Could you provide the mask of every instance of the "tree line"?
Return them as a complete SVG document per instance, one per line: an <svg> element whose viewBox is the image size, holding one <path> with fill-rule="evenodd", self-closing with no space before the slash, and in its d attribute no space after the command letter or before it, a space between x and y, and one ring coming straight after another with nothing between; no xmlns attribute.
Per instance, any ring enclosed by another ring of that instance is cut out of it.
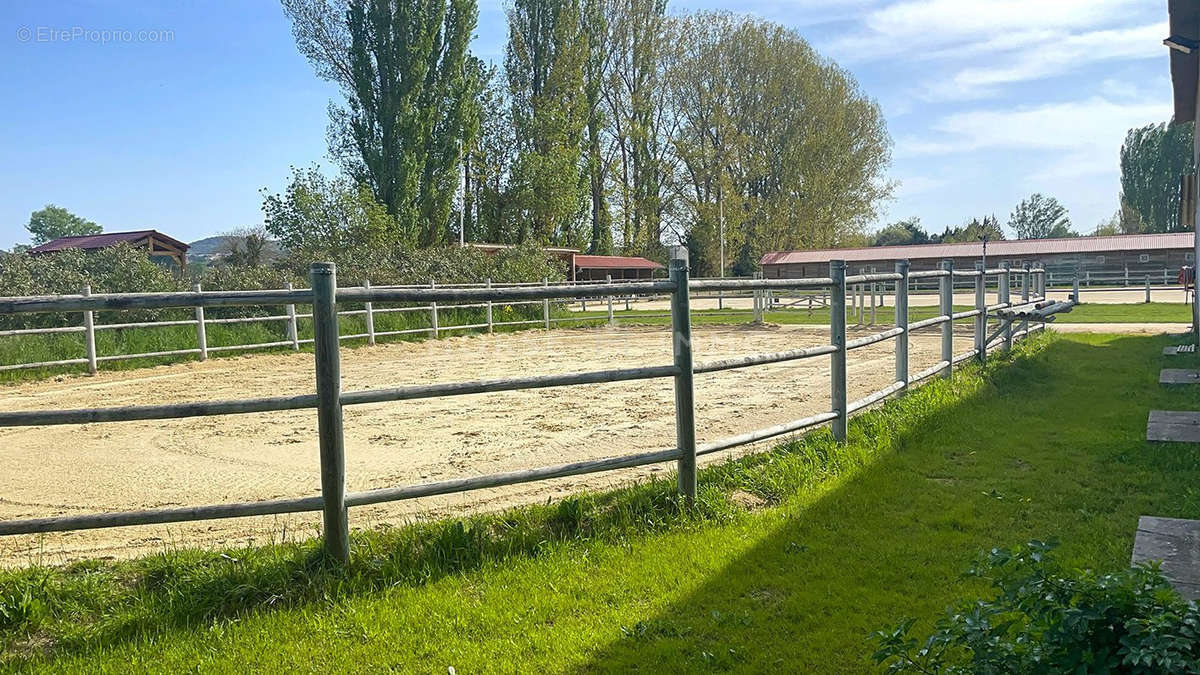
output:
<svg viewBox="0 0 1200 675"><path fill-rule="evenodd" d="M339 85L345 104L330 106L329 149L343 171L337 178L318 178L313 170L295 170L287 190L266 197L266 228L288 245L341 246L337 238L379 246L432 246L456 240L568 246L592 252L661 255L664 244L686 244L700 273L718 273L724 256L727 271L748 271L764 250L832 246L862 233L893 188L885 176L891 145L881 111L847 71L817 53L797 32L767 21L726 13L668 14L665 0L513 0L507 9L508 34L503 63L486 63L469 51L478 11L474 0L282 0L298 46L320 76ZM347 228L330 233L331 218L312 224L303 218L314 200L351 207Z"/></svg>

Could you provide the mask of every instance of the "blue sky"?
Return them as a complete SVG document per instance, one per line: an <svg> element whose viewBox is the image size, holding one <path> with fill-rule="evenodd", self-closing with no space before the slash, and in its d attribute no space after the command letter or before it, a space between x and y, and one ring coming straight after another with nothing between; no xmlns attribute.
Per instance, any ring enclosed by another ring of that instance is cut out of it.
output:
<svg viewBox="0 0 1200 675"><path fill-rule="evenodd" d="M113 230L156 228L188 241L261 222L261 188L282 189L290 165L328 164L325 145L326 109L337 90L316 78L294 46L287 21L276 2L134 2L101 0L48 3L19 0L0 6L0 224L0 248L24 241L29 213L52 201ZM1166 3L1143 0L897 0L803 0L740 3L690 0L671 4L671 11L734 9L794 27L821 52L847 68L882 106L895 144L891 177L899 185L879 224L916 215L930 231L993 212L1004 222L1015 203L1035 190L1056 196L1067 206L1077 229L1087 232L1117 208L1119 145L1128 127L1168 120L1171 110L1166 47ZM505 32L502 2L482 0L475 52L488 60L501 57ZM170 31L140 38L139 31Z"/></svg>

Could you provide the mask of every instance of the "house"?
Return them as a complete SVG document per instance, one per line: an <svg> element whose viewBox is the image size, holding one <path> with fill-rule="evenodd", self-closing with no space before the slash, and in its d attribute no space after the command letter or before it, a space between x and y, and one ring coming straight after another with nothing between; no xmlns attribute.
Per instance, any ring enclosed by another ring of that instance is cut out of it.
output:
<svg viewBox="0 0 1200 675"><path fill-rule="evenodd" d="M146 250L151 260L180 271L186 270L187 244L154 230L138 230L140 231L117 232L58 238L32 248L26 252L31 255L48 254L70 249L95 250L125 244Z"/></svg>

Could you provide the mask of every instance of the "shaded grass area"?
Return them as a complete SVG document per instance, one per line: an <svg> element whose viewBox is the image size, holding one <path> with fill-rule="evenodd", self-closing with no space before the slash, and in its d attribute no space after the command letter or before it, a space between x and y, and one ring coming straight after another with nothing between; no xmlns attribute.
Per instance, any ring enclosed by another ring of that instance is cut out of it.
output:
<svg viewBox="0 0 1200 675"><path fill-rule="evenodd" d="M355 534L353 564L343 573L323 568L314 542L218 552L175 551L130 562L78 564L62 570L33 569L0 573L5 667L82 672L173 670L382 670L460 672L725 671L869 671L869 632L915 615L926 628L945 607L982 589L958 576L979 549L1053 536L1063 541L1060 556L1070 564L1106 571L1128 565L1137 515L1200 517L1200 450L1186 445L1149 445L1142 438L1149 408L1197 409L1200 395L1184 389L1162 390L1156 382L1166 338L1076 335L1029 342L1012 359L932 384L853 420L844 447L822 430L761 454L705 468L697 508L680 508L670 479L534 508ZM1194 355L1171 360L1185 367L1200 364Z"/></svg>

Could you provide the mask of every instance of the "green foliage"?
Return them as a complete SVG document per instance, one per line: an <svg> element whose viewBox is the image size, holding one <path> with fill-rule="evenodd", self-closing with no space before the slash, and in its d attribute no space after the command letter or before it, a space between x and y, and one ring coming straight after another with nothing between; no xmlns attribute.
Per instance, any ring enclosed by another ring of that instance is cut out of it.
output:
<svg viewBox="0 0 1200 675"><path fill-rule="evenodd" d="M580 0L516 0L508 9L509 40L506 48L505 71L508 81L517 150L511 177L518 231L516 240L559 245L578 245L586 236L579 230L584 201L581 159L581 151L588 110L584 86L584 68L588 55L588 36L583 30Z"/></svg>
<svg viewBox="0 0 1200 675"><path fill-rule="evenodd" d="M417 232L403 230L400 224L373 196L369 189L344 177L328 178L314 166L306 169L292 168L291 181L283 193L271 194L264 191L263 212L266 231L294 256L316 258L309 252L324 251L344 251L359 247L385 248L400 242L413 242Z"/></svg>
<svg viewBox="0 0 1200 675"><path fill-rule="evenodd" d="M1036 192L1016 206L1007 225L1015 231L1018 239L1038 239L1074 237L1079 235L1070 229L1071 223L1066 209L1057 199Z"/></svg>
<svg viewBox="0 0 1200 675"><path fill-rule="evenodd" d="M981 242L985 237L990 241L1006 239L1004 233L995 216L989 215L982 218L975 218L960 227L947 227L942 234L937 236L937 242L944 243Z"/></svg>
<svg viewBox="0 0 1200 675"><path fill-rule="evenodd" d="M446 240L463 147L469 145L479 126L474 70L467 67L469 42L477 21L476 0L422 0L413 3L400 0L284 0L284 9L293 22L293 32L302 53L312 62L319 75L338 83L347 97L348 109L331 108L330 149L357 183L365 185L396 221L397 229L389 239L429 246Z"/></svg>
<svg viewBox="0 0 1200 675"><path fill-rule="evenodd" d="M1180 217L1181 176L1195 171L1193 159L1193 123L1172 124L1160 123L1129 130L1120 150L1121 184L1121 203L1128 206L1136 216L1144 232L1176 232L1182 229Z"/></svg>
<svg viewBox="0 0 1200 675"><path fill-rule="evenodd" d="M99 225L74 214L64 208L48 203L45 207L32 213L26 227L30 234L34 244L40 244L61 237L90 235L102 233L102 229Z"/></svg>
<svg viewBox="0 0 1200 675"><path fill-rule="evenodd" d="M922 642L912 636L913 619L874 634L879 646L874 656L877 663L888 663L888 672L953 673L1050 673L1075 672L1136 673L1200 673L1200 606L1181 600L1155 566L1140 566L1105 575L1067 570L1050 555L1053 545L1037 541L1012 549L991 549L966 575L990 581L995 594L988 599L963 603L938 621L933 633Z"/></svg>
<svg viewBox="0 0 1200 675"><path fill-rule="evenodd" d="M887 246L921 244L930 243L930 236L921 226L919 217L913 217L886 226L876 233L871 242L871 246Z"/></svg>

